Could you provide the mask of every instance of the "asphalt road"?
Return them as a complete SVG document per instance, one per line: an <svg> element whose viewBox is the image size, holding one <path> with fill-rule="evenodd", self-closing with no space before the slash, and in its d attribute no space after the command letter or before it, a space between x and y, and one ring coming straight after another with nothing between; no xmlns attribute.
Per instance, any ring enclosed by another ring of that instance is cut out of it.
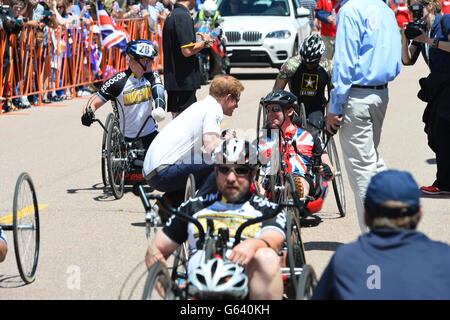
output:
<svg viewBox="0 0 450 320"><path fill-rule="evenodd" d="M102 130L96 123L90 129L80 124L81 107L89 100L83 97L60 103L0 116L0 217L11 213L15 181L22 171L30 172L36 186L39 203L45 206L41 211L41 248L36 282L25 287L18 276L12 243L12 233L8 232L10 242L9 253L5 262L0 265L0 299L138 299L141 295L145 269L142 263L147 245L143 223L144 212L140 199L131 192L127 192L121 200L115 200L107 189L102 188L100 158ZM411 171L420 185L428 185L433 182L435 173L434 155L427 146L421 118L425 104L416 97L419 88L417 79L427 75L427 67L420 61L416 66L403 68L401 73L389 87L390 101L384 125L380 150L389 167ZM359 234L352 194L345 175L348 214L343 218L339 217L334 198L330 192L322 212L318 214L321 221L317 226L302 229L307 261L312 264L318 274L322 273L334 251L341 244L356 240ZM232 74L241 79L246 89L242 94L240 104L232 118L226 117L224 127L237 128L239 137L252 139L255 135L256 115L259 99L271 90L277 69L232 69ZM425 213L419 229L433 239L450 243L450 199L438 199L422 198ZM97 112L98 117L103 120L110 111L109 103ZM208 89L206 85L198 93L198 99L205 97Z"/></svg>

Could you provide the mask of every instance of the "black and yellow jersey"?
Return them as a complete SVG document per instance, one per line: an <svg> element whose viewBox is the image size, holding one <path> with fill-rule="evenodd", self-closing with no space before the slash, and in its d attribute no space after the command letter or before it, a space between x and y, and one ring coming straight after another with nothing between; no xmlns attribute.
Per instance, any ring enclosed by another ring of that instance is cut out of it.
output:
<svg viewBox="0 0 450 320"><path fill-rule="evenodd" d="M128 138L135 138L148 117L150 117L140 135L140 137L148 135L157 129L157 124L151 116L152 108L152 101L155 101L155 107L162 107L165 111L165 105L164 88L159 73L156 71L144 74L140 79L136 78L130 69L119 73L104 82L101 88L97 94L99 98L105 102L111 101L114 112L120 123L120 129L124 136Z"/></svg>

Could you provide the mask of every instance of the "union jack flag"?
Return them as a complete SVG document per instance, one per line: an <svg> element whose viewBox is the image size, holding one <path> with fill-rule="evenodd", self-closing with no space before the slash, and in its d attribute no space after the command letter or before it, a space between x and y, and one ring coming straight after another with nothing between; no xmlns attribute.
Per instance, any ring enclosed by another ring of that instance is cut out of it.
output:
<svg viewBox="0 0 450 320"><path fill-rule="evenodd" d="M125 51L126 45L129 40L130 42L130 37L127 32L124 28L116 24L112 18L108 14L104 6L98 0L96 3L96 7L99 25L101 32L101 38L102 46L108 49L112 47L117 47L123 52Z"/></svg>

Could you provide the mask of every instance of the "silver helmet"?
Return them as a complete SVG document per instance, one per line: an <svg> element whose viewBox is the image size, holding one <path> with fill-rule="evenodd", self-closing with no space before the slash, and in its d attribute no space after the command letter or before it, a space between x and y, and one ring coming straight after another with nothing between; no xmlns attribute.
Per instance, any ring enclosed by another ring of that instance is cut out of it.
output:
<svg viewBox="0 0 450 320"><path fill-rule="evenodd" d="M237 299L244 299L248 293L248 279L243 268L229 261L225 261L221 259L214 258L202 264L192 271L189 276L189 294L199 298L211 296L222 296L226 298Z"/></svg>

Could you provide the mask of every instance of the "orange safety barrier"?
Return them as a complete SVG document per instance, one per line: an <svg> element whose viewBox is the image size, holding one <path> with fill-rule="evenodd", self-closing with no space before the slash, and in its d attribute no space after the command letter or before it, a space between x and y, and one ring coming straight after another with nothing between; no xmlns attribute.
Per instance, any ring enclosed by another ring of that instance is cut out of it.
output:
<svg viewBox="0 0 450 320"><path fill-rule="evenodd" d="M126 58L117 48L105 49L101 50L101 57L100 72L94 73L95 68L93 58L97 45L100 41L100 37L93 43L94 35L91 27L86 35L82 28L64 29L60 27L54 29L47 27L44 31L45 41L36 37L36 30L31 27L25 27L19 35L13 34L9 35L9 46L7 46L4 30L0 30L0 67L1 75L0 82L0 99L3 100L38 94L38 104L42 104L44 94L50 92L63 89L69 89L70 94L74 95L77 87L91 84L105 80L112 75L111 71L119 72L126 69ZM157 45L160 53L154 62L153 69L163 71L162 34L163 22L159 22L155 27L156 33L150 31L148 25L148 19L143 19L132 19L116 20L117 24L125 28L132 39L149 39ZM4 67L4 54L9 55L9 64Z"/></svg>

